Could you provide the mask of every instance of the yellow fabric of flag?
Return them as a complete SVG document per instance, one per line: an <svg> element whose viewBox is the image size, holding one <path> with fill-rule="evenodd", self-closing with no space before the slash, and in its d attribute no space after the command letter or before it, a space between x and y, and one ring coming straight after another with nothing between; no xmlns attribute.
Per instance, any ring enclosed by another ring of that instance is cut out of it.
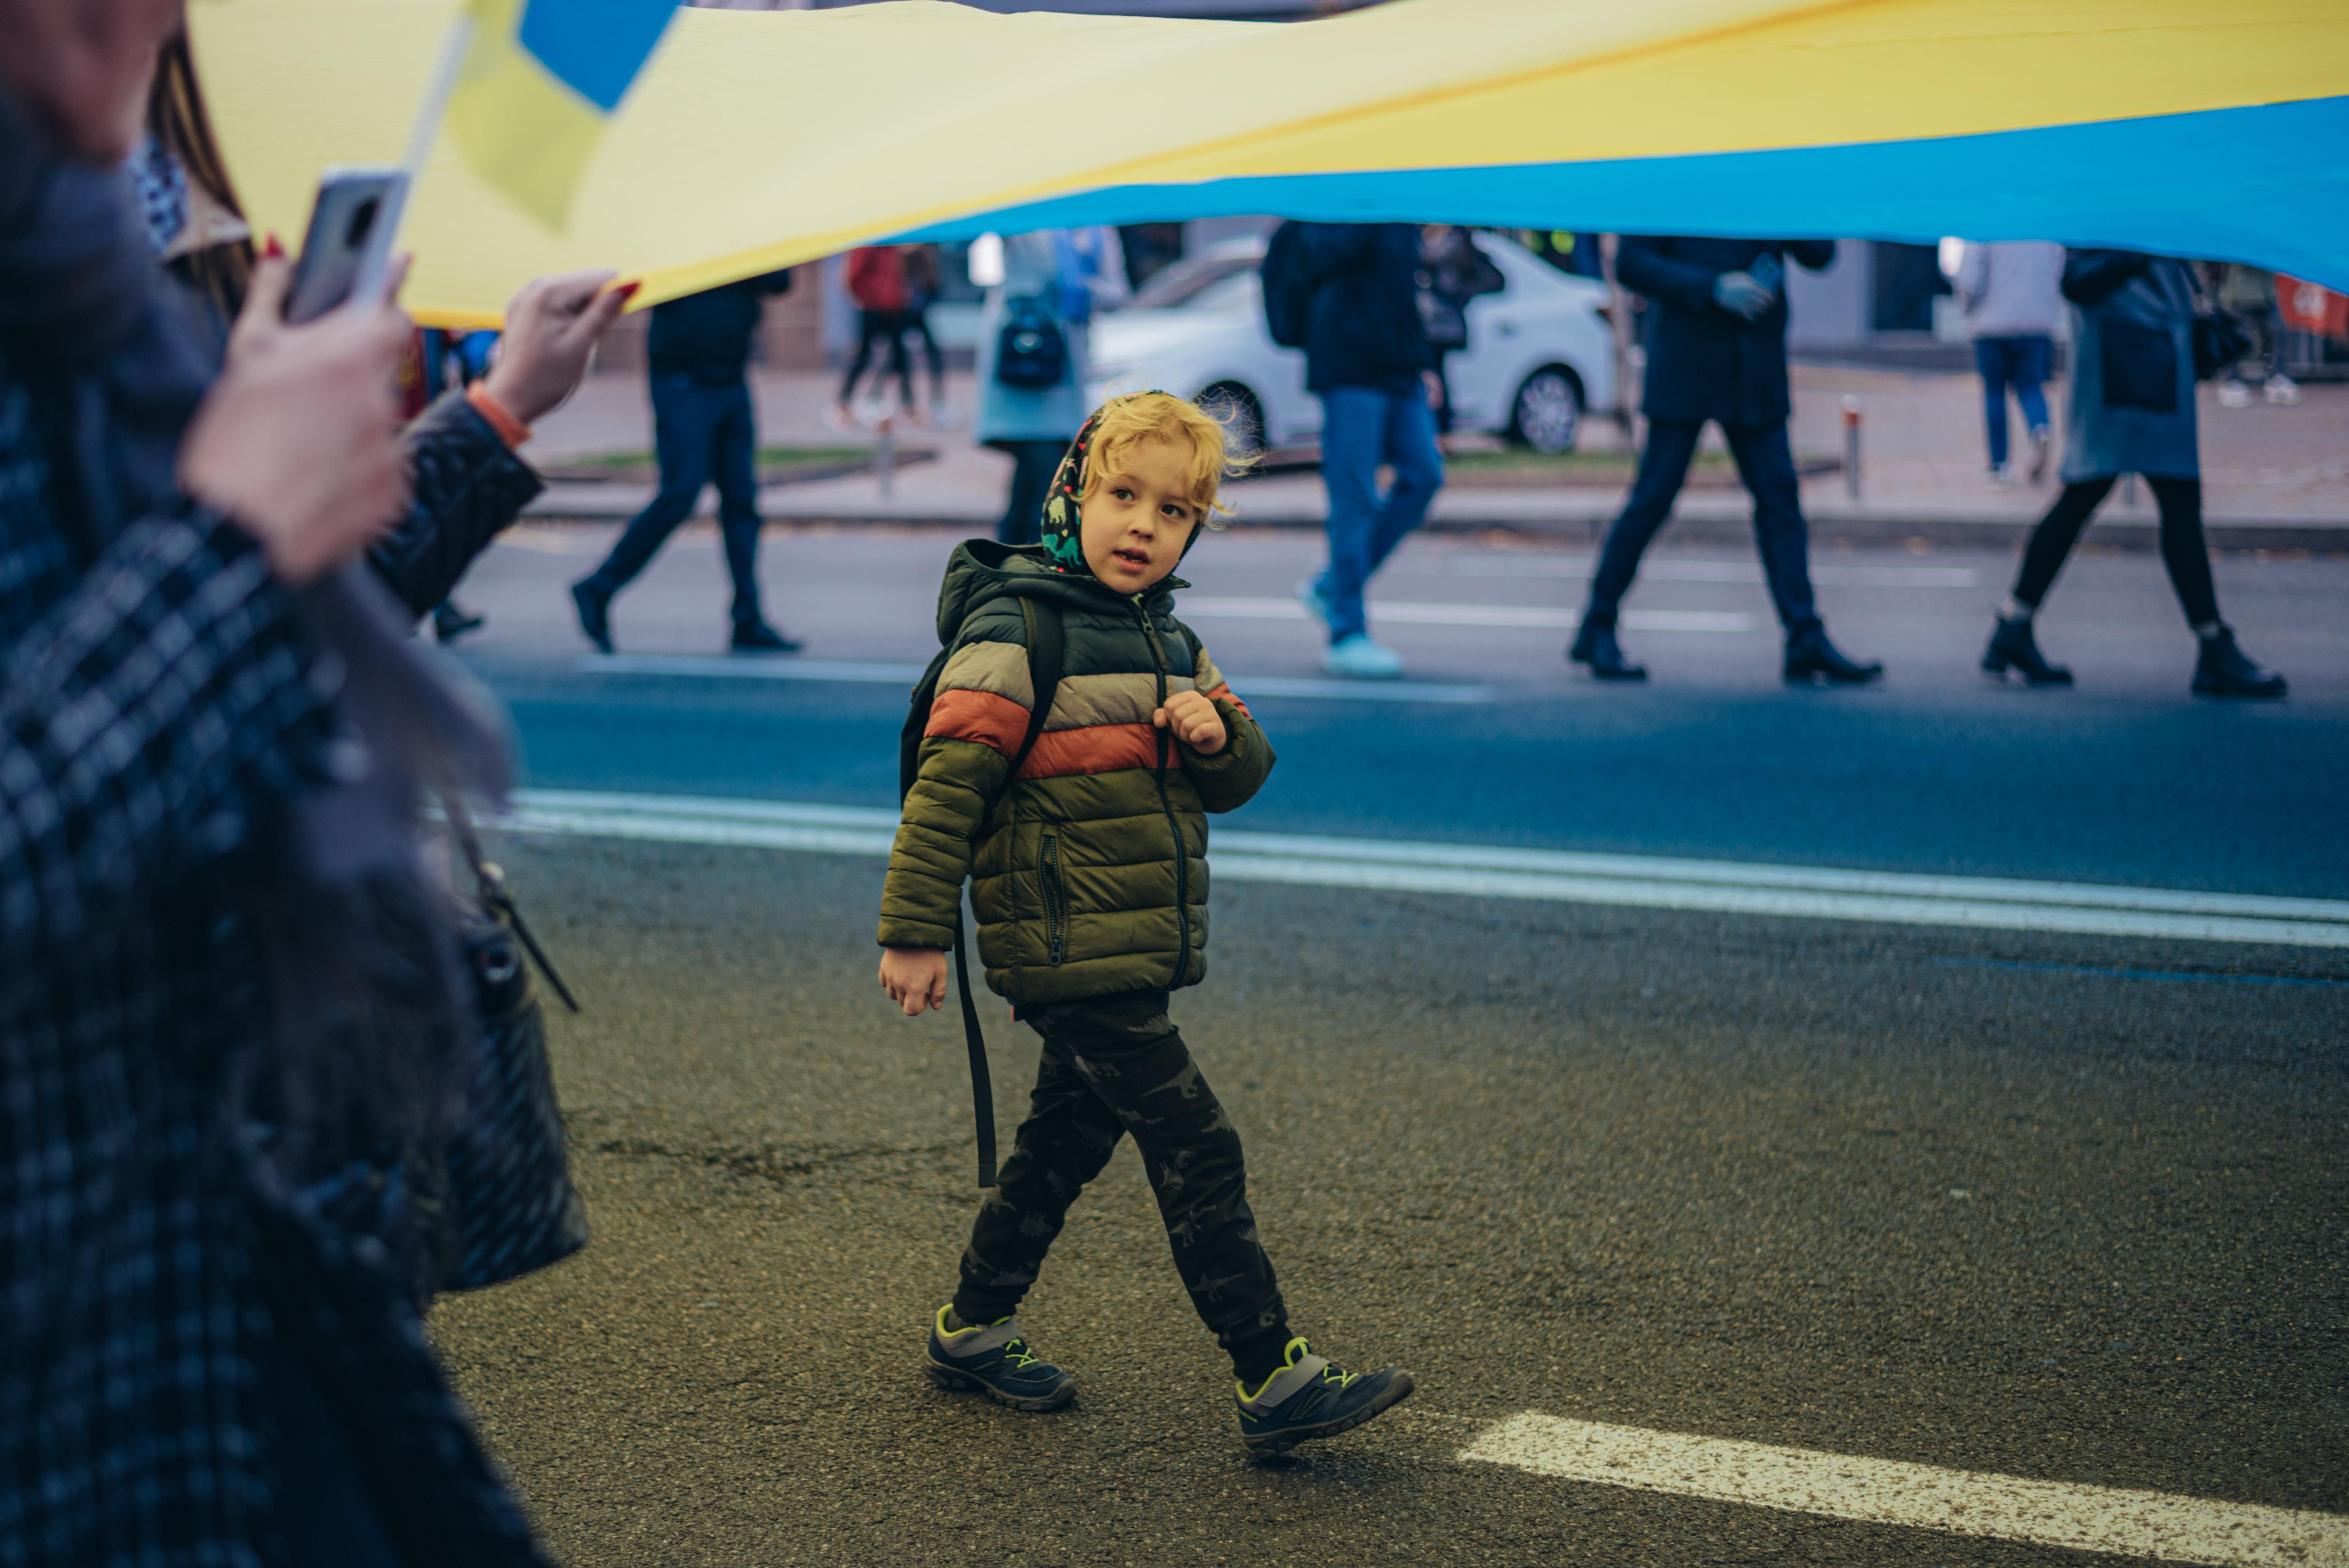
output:
<svg viewBox="0 0 2349 1568"><path fill-rule="evenodd" d="M2045 238L2186 247L2341 283L2349 263L2338 146L2298 146L2337 122L2349 96L2349 5L2324 0L1408 0L1302 24L1273 25L992 13L926 0L817 11L684 10L587 155L551 119L548 154L576 189L563 231L518 206L444 138L416 191L407 230L419 259L408 297L424 319L485 325L531 274L601 264L645 280L640 305L889 236L1010 209L1063 221L1258 211L1712 232ZM440 0L218 0L191 8L199 61L234 174L260 227L297 232L324 164L393 160L451 8ZM2219 188L2188 165L2222 152L2239 180Z"/></svg>

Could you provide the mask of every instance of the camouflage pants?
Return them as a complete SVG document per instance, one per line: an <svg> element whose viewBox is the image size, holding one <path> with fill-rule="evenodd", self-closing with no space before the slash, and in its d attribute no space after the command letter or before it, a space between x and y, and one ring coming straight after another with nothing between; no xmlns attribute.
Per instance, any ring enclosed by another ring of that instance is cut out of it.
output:
<svg viewBox="0 0 2349 1568"><path fill-rule="evenodd" d="M1202 1319L1246 1376L1277 1364L1288 1337L1285 1308L1246 1198L1244 1156L1237 1132L1167 1015L1167 992L1145 991L1021 1010L1044 1040L1030 1110L995 1189L982 1204L963 1264L954 1308L965 1322L988 1323L1017 1310L1079 1191L1103 1169L1123 1134L1133 1135L1162 1212L1177 1269Z"/></svg>

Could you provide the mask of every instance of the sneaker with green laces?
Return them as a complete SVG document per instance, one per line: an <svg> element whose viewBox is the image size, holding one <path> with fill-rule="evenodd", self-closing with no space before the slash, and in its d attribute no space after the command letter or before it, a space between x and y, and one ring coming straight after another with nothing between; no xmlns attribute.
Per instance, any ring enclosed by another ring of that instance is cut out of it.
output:
<svg viewBox="0 0 2349 1568"><path fill-rule="evenodd" d="M1307 1341L1300 1336L1288 1342L1283 1365L1251 1395L1244 1383L1235 1386L1243 1444L1253 1457L1271 1457L1284 1453L1298 1442L1334 1436L1366 1423L1411 1394L1416 1385L1409 1373L1392 1366L1370 1374L1349 1373L1309 1350Z"/></svg>
<svg viewBox="0 0 2349 1568"><path fill-rule="evenodd" d="M1001 1404L1023 1411L1040 1412L1058 1408L1073 1399L1078 1385L1074 1376L1038 1357L1028 1348L1013 1315L987 1325L947 1329L951 1304L937 1310L926 1348L931 1379L941 1388L982 1391Z"/></svg>

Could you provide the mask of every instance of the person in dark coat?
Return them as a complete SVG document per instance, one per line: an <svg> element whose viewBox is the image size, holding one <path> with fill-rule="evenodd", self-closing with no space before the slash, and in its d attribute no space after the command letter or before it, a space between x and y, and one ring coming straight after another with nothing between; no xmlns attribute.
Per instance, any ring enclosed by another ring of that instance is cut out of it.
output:
<svg viewBox="0 0 2349 1568"><path fill-rule="evenodd" d="M1827 639L1808 581L1806 531L1786 428L1791 410L1785 338L1788 316L1783 287L1786 258L1816 271L1834 260L1834 242L1625 236L1619 248L1616 271L1621 285L1650 299L1644 404L1650 428L1630 496L1607 537L1578 634L1567 655L1601 679L1644 680L1647 671L1625 658L1616 634L1619 602L1631 584L1643 552L1670 515L1707 420L1719 422L1753 502L1757 548L1785 638L1784 674L1788 682L1863 683L1879 676L1882 665L1847 660Z"/></svg>
<svg viewBox="0 0 2349 1568"><path fill-rule="evenodd" d="M647 337L648 379L653 407L659 487L655 499L628 523L605 562L571 589L582 632L604 654L614 652L608 609L613 597L645 568L678 525L690 514L705 483L715 482L719 497L719 522L733 593L730 647L738 653L788 653L802 646L766 623L761 606L756 562L761 524L757 510L755 411L746 375L750 344L766 296L788 291L791 274L785 271L738 282L654 306Z"/></svg>
<svg viewBox="0 0 2349 1568"><path fill-rule="evenodd" d="M418 669L395 621L378 641L351 615L382 593L351 565L363 556L419 616L539 486L508 437L562 397L618 304L597 279L526 292L508 315L518 342L491 396L446 398L398 438L392 383L409 324L390 306L339 311L301 328L279 321L288 268L264 258L223 374L217 337L152 258L119 170L156 54L179 9L141 0L0 0L0 1559L29 1568L211 1563L533 1565L545 1561L435 1363L389 1227L359 1227L312 1174L331 1169L359 1204L388 1175L375 1134L410 1127L439 1091L372 1075L392 1065L431 1078L432 1046L387 1010L357 912L392 913L395 872L421 872L396 798L416 738L356 723Z"/></svg>
<svg viewBox="0 0 2349 1568"><path fill-rule="evenodd" d="M1419 526L1444 478L1433 406L1443 395L1419 306L1420 230L1415 224L1299 224L1300 253L1311 286L1306 340L1307 386L1322 401L1321 469L1328 495L1329 563L1321 573L1299 586L1299 596L1329 630L1325 668L1342 676L1389 679L1402 673L1399 655L1369 636L1363 600L1367 582L1401 541ZM1377 489L1377 470L1383 462L1392 467L1393 481L1383 496Z"/></svg>
<svg viewBox="0 0 2349 1568"><path fill-rule="evenodd" d="M2084 249L2065 253L2060 287L2075 311L2063 490L2034 530L1982 663L1985 673L2002 676L2010 668L2032 686L2071 686L2073 673L2044 659L2034 641L2033 617L2082 531L2123 472L2143 474L2159 509L2159 544L2166 568L2199 648L2190 689L2197 695L2224 697L2279 697L2286 693L2286 679L2245 656L2220 618L2202 526L2193 336L2199 291L2188 262L2128 251Z"/></svg>

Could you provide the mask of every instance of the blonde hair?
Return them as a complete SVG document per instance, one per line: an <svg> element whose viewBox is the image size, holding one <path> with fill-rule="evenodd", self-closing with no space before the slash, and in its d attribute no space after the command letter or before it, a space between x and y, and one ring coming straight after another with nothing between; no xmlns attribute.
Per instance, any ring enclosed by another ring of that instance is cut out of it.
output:
<svg viewBox="0 0 2349 1568"><path fill-rule="evenodd" d="M1231 413L1210 412L1193 401L1156 390L1112 397L1098 409L1081 501L1091 499L1133 446L1155 439L1191 450L1188 494L1207 527L1222 527L1217 513L1229 514L1234 510L1218 498L1221 480L1248 471L1256 459L1232 453L1229 427Z"/></svg>

